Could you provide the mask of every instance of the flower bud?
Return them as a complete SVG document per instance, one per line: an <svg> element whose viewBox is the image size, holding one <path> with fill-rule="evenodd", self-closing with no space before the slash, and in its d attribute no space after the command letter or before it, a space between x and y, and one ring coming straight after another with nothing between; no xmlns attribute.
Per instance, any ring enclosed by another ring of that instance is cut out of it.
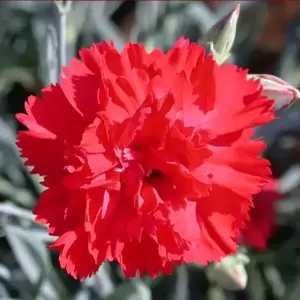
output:
<svg viewBox="0 0 300 300"><path fill-rule="evenodd" d="M212 53L215 59L218 64L222 64L229 58L236 34L237 23L240 11L240 5L237 5L235 9L231 11L231 12L218 22L206 33L201 41L203 44L208 46L208 52Z"/></svg>
<svg viewBox="0 0 300 300"><path fill-rule="evenodd" d="M249 74L248 77L250 78L259 79L262 85L264 90L263 94L271 99L275 100L274 110L279 111L293 104L300 98L300 94L299 90L283 80L275 76L271 75L264 74L260 75L254 74Z"/></svg>
<svg viewBox="0 0 300 300"><path fill-rule="evenodd" d="M244 254L238 253L238 254L230 256L225 257L221 262L217 263L213 263L209 266L208 266L206 270L208 278L213 282L217 283L221 288L228 290L242 290L246 287L248 278L245 266L249 261L249 258Z"/></svg>

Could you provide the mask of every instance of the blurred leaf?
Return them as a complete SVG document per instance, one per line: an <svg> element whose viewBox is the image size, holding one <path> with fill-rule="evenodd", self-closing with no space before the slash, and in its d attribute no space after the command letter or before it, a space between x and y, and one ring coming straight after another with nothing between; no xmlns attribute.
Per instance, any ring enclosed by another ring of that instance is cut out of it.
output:
<svg viewBox="0 0 300 300"><path fill-rule="evenodd" d="M175 293L177 284L178 284L178 277L177 270L175 273L175 270L172 274L163 276L160 276L154 279L150 277L145 277L144 281L147 285L151 286L152 295L153 299L158 300L173 300L173 297Z"/></svg>
<svg viewBox="0 0 300 300"><path fill-rule="evenodd" d="M3 198L8 199L17 203L21 205L27 206L31 206L35 203L35 199L32 194L28 190L20 188L18 188L12 184L12 182L3 178L4 177L0 177L0 194Z"/></svg>
<svg viewBox="0 0 300 300"><path fill-rule="evenodd" d="M165 11L167 3L166 1L148 1L140 2L141 1L137 2L136 7L135 13L136 23L132 31L130 36L130 40L134 42L137 42L139 34L143 32L151 31L155 26L159 17L163 15Z"/></svg>
<svg viewBox="0 0 300 300"><path fill-rule="evenodd" d="M88 278L82 283L81 288L75 295L75 300L84 300L95 299L95 295L98 295L97 299L106 299L114 293L115 289L115 285L112 280L111 275L111 271L109 263L104 263L99 269L95 275L90 278Z"/></svg>
<svg viewBox="0 0 300 300"><path fill-rule="evenodd" d="M185 8L185 12L189 18L190 18L198 22L199 26L203 29L204 32L207 32L218 20L218 19L214 13L209 8L205 3L201 1L197 2L190 2Z"/></svg>
<svg viewBox="0 0 300 300"><path fill-rule="evenodd" d="M249 299L254 300L267 300L265 297L265 287L264 283L263 278L260 272L253 263L250 263L247 269L249 278L247 288L246 286L247 292L248 296L249 294Z"/></svg>
<svg viewBox="0 0 300 300"><path fill-rule="evenodd" d="M90 5L89 1L73 1L70 12L67 15L67 30L66 34L67 54L67 60L70 61L73 57L77 56L77 51L76 46L78 39L84 28L88 20L87 15L89 13ZM43 21L41 18L40 22L42 23Z"/></svg>
<svg viewBox="0 0 300 300"><path fill-rule="evenodd" d="M266 279L268 283L271 288L272 293L276 299L284 299L285 291L285 285L282 279L282 277L279 270L273 265L266 265L264 268L264 274Z"/></svg>
<svg viewBox="0 0 300 300"><path fill-rule="evenodd" d="M101 298L105 298L109 296L113 293L115 289L115 285L112 280L111 275L110 265L108 263L104 263L100 268L96 274L90 279L94 281L92 287Z"/></svg>
<svg viewBox="0 0 300 300"><path fill-rule="evenodd" d="M1 70L0 77L6 82L2 84L9 85L15 82L19 82L25 87L29 90L34 90L36 86L36 82L31 70L26 68L15 66L7 68Z"/></svg>
<svg viewBox="0 0 300 300"><path fill-rule="evenodd" d="M38 54L35 40L33 35L32 28L32 14L25 11L26 10L12 9L6 9L5 12L9 18L7 18L6 23L5 29L2 35L0 46L0 68L18 66L33 68L37 67L38 63ZM1 11L3 8L1 6Z"/></svg>
<svg viewBox="0 0 300 300"><path fill-rule="evenodd" d="M25 206L32 207L36 200L36 196L38 193L35 188L34 191L30 190L26 190L25 187L27 188L33 181L32 177L28 176L26 170L23 166L22 160L20 158L19 152L16 146L15 141L15 133L14 131L5 119L0 117L0 126L1 130L0 141L0 173L5 174L5 177L0 174L0 195L5 199L17 202L19 204Z"/></svg>
<svg viewBox="0 0 300 300"><path fill-rule="evenodd" d="M173 289L172 294L172 300L184 300L189 298L188 273L187 267L184 265L176 269L176 283Z"/></svg>
<svg viewBox="0 0 300 300"><path fill-rule="evenodd" d="M125 282L119 286L117 288L114 293L107 298L105 299L110 300L151 300L152 298L150 289L140 280L136 278L136 279Z"/></svg>
<svg viewBox="0 0 300 300"><path fill-rule="evenodd" d="M122 50L126 42L119 28L112 22L110 20L107 16L104 10L105 3L101 1L90 1L90 6L88 18L91 21L90 24L93 29L93 31L98 33L99 37L104 40L113 40L116 47L120 50Z"/></svg>
<svg viewBox="0 0 300 300"><path fill-rule="evenodd" d="M0 214L15 216L26 220L32 221L34 220L34 216L30 210L24 209L16 206L10 203L0 203Z"/></svg>
<svg viewBox="0 0 300 300"><path fill-rule="evenodd" d="M279 190L284 193L286 193L290 192L300 185L300 164L295 164L292 166L280 177L279 182Z"/></svg>
<svg viewBox="0 0 300 300"><path fill-rule="evenodd" d="M10 280L11 276L11 272L5 265L1 264L0 265L0 279Z"/></svg>
<svg viewBox="0 0 300 300"><path fill-rule="evenodd" d="M281 53L281 58L278 65L278 74L281 78L298 87L299 87L300 83L300 42L299 31L300 21L299 14L294 14L293 18L289 23L286 29L286 38L284 46L285 48Z"/></svg>
<svg viewBox="0 0 300 300"><path fill-rule="evenodd" d="M153 20L144 20L145 24L149 21L148 25L145 25L144 30L140 29L138 35L138 41L146 45L147 49L151 50L156 47L165 50L169 49L179 37L184 36L191 39L196 43L201 37L202 33L209 29L217 20L214 15L205 4L201 2L181 1L166 1L166 3L160 3L160 12L164 12L157 15L155 20L155 24L149 25Z"/></svg>
<svg viewBox="0 0 300 300"><path fill-rule="evenodd" d="M276 212L281 215L279 216L282 220L283 217L291 218L290 217L299 213L300 211L300 204L299 197L289 197L285 199L276 203Z"/></svg>
<svg viewBox="0 0 300 300"><path fill-rule="evenodd" d="M122 1L102 1L105 2L104 12L107 16L111 16L120 6L122 3Z"/></svg>
<svg viewBox="0 0 300 300"><path fill-rule="evenodd" d="M299 300L300 290L300 275L298 275L293 282L290 282L287 286L287 295L285 296L285 300Z"/></svg>
<svg viewBox="0 0 300 300"><path fill-rule="evenodd" d="M0 299L3 300L10 300L9 292L7 290L5 286L5 285L0 282Z"/></svg>
<svg viewBox="0 0 300 300"><path fill-rule="evenodd" d="M4 227L6 235L13 252L24 273L36 291L41 291L37 294L41 295L37 299L57 300L62 299L66 296L66 292L63 286L55 275L53 269L48 251L43 243L37 239L27 231L15 226L5 225Z"/></svg>
<svg viewBox="0 0 300 300"><path fill-rule="evenodd" d="M1 5L11 8L22 10L30 12L37 12L48 8L52 1L47 0L45 1L24 1L16 0L14 1L2 1L5 2Z"/></svg>
<svg viewBox="0 0 300 300"><path fill-rule="evenodd" d="M89 290L85 288L83 288L79 290L76 294L74 298L74 300L88 300L92 299L90 294L91 294Z"/></svg>
<svg viewBox="0 0 300 300"><path fill-rule="evenodd" d="M206 299L209 300L226 300L226 296L224 292L221 288L216 286L214 288L213 286L208 290Z"/></svg>

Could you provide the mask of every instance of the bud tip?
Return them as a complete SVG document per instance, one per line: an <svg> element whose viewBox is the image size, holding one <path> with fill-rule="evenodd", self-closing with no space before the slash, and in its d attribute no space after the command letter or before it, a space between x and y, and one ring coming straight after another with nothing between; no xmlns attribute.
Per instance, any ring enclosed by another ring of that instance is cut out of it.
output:
<svg viewBox="0 0 300 300"><path fill-rule="evenodd" d="M237 4L237 5L233 12L234 13L237 15L237 18L240 14L240 4Z"/></svg>

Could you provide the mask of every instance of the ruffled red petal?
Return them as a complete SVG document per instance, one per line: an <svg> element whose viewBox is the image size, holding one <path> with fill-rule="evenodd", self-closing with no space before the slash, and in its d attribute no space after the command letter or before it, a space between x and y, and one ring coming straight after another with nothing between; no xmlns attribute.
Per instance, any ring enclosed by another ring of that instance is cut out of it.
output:
<svg viewBox="0 0 300 300"><path fill-rule="evenodd" d="M141 275L146 272L152 276L172 272L173 264L192 262L203 264L218 260L236 251L236 235L249 219L248 211L252 206L252 195L258 193L270 174L267 161L259 157L264 148L264 143L259 140L252 140L253 128L273 120L273 101L263 96L259 81L247 80L247 72L232 65L217 66L212 56L206 57L204 48L181 38L167 54L157 49L148 54L142 45L128 43L120 54L112 44L105 42L80 51L80 60L73 58L69 68L64 69L60 84L43 89L41 97L30 97L26 106L26 114L18 114L17 118L30 130L18 133L18 145L27 164L34 166L33 172L44 176L44 184L47 188L34 210L38 221L49 226L49 233L59 236L51 248L60 250L60 265L75 277L82 279L93 274L104 261L118 261L126 275L133 277L138 270Z"/></svg>

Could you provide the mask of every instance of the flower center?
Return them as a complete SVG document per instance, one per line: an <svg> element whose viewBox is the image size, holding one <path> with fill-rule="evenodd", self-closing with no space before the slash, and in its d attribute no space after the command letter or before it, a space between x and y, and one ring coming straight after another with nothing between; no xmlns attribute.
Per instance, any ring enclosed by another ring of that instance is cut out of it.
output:
<svg viewBox="0 0 300 300"><path fill-rule="evenodd" d="M143 165L142 161L145 159L146 153L140 147L136 146L135 147L131 147L125 148L120 152L120 159L122 167L120 167L120 171L125 170L123 169L129 167L128 162L134 160L138 164L140 164L142 171L144 174L144 180L148 182L148 183L152 183L157 180L158 180L163 177L163 173L158 169L150 169Z"/></svg>
<svg viewBox="0 0 300 300"><path fill-rule="evenodd" d="M160 170L156 169L152 169L148 174L148 175L144 177L144 180L150 183L154 181L155 180L160 179L163 175L163 174Z"/></svg>

